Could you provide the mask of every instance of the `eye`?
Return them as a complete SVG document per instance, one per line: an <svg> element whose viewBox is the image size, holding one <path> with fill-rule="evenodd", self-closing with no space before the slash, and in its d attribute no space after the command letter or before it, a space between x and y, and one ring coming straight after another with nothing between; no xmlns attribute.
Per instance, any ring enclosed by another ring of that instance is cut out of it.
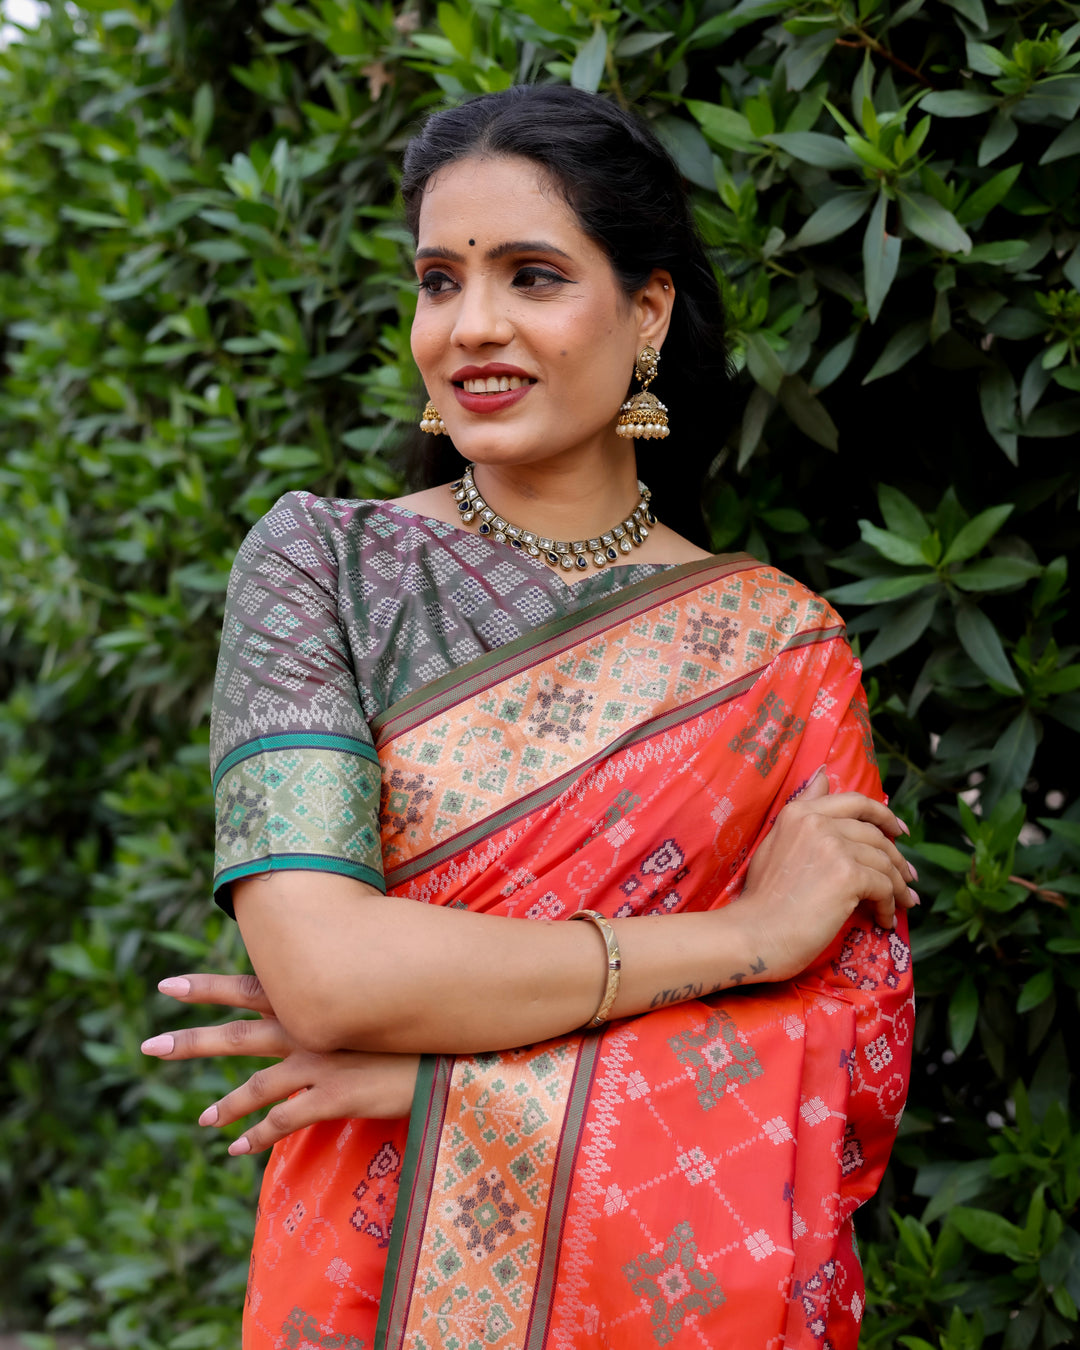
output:
<svg viewBox="0 0 1080 1350"><path fill-rule="evenodd" d="M456 288L456 283L446 273L436 270L431 270L418 280L419 290L433 296L444 295Z"/></svg>
<svg viewBox="0 0 1080 1350"><path fill-rule="evenodd" d="M535 265L521 267L515 272L513 283L516 289L531 290L539 290L560 285L567 284L566 278L559 274L547 268Z"/></svg>

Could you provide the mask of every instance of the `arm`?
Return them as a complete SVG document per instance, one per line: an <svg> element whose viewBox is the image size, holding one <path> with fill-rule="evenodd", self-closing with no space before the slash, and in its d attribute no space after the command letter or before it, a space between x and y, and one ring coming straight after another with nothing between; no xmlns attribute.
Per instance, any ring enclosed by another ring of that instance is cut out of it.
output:
<svg viewBox="0 0 1080 1350"><path fill-rule="evenodd" d="M302 872L283 872L234 884L236 912L253 964L289 1035L298 1046L318 1053L345 1047L375 1052L463 1054L527 1045L572 1031L587 1023L601 999L605 978L602 941L591 925L530 922L427 906L369 891L349 879ZM872 902L879 923L891 928L895 907L911 905L910 869L891 841L901 827L888 808L856 793L830 795L824 773L797 800L786 805L752 862L743 895L723 910L614 921L622 953L623 977L613 1017L627 1017L667 1003L714 994L734 985L786 979L802 970L824 950L863 900ZM190 976L184 1001L207 1001L206 976ZM193 1032L177 1033L178 1048L187 1046Z"/></svg>

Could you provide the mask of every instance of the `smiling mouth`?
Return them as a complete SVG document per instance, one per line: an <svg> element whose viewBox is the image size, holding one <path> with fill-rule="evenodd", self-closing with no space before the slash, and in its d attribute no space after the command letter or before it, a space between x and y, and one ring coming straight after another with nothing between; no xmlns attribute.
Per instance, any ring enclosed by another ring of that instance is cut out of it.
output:
<svg viewBox="0 0 1080 1350"><path fill-rule="evenodd" d="M507 392L537 383L534 378L511 376L490 376L485 378L472 378L454 383L468 394L482 394Z"/></svg>

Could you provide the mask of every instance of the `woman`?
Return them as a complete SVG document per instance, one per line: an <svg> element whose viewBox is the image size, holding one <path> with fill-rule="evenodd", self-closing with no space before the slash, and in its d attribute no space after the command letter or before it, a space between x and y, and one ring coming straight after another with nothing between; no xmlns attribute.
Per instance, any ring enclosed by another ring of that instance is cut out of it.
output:
<svg viewBox="0 0 1080 1350"><path fill-rule="evenodd" d="M214 709L219 903L234 908L259 981L194 975L163 982L177 998L256 1009L264 1019L158 1037L147 1049L171 1058L243 1052L282 1058L202 1116L218 1126L279 1101L230 1151L276 1146L264 1180L245 1318L244 1346L459 1347L854 1346L863 1304L850 1215L876 1188L904 1102L912 1024L904 915L914 874L893 843L902 826L882 802L857 669L834 613L793 580L744 556L712 557L673 527L701 532L692 464L711 457L710 418L724 369L719 299L673 165L639 122L605 100L565 88L517 88L435 116L407 152L403 192L418 246L413 351L431 401L422 422L475 467L394 503L333 501L289 493L247 537L233 571ZM655 377L672 412L645 396L626 397L634 370L644 387Z"/></svg>

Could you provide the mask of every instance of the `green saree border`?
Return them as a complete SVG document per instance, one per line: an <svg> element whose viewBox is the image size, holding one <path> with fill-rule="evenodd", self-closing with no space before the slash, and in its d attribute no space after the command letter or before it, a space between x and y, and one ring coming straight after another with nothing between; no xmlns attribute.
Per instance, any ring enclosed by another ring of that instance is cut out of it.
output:
<svg viewBox="0 0 1080 1350"><path fill-rule="evenodd" d="M342 734L323 733L291 732L247 741L224 756L213 775L212 789L215 794L224 775L237 764L257 755L292 749L326 749L359 756L379 765L378 755L372 745L362 740Z"/></svg>
<svg viewBox="0 0 1080 1350"><path fill-rule="evenodd" d="M391 888L404 884L515 821L548 804L593 766L621 750L662 733L748 691L778 657L792 650L833 640L845 633L843 624L794 635L768 662L735 680L629 730L559 776L500 811L478 822L462 832L387 872L386 885Z"/></svg>
<svg viewBox="0 0 1080 1350"><path fill-rule="evenodd" d="M517 669L525 668L589 638L656 605L679 597L699 584L701 573L714 572L716 579L763 564L745 553L713 557L683 564L602 597L585 608L547 623L403 697L377 716L370 723L377 747L429 720L457 702L480 691L497 680L507 678Z"/></svg>
<svg viewBox="0 0 1080 1350"><path fill-rule="evenodd" d="M401 1342L408 1322L416 1276L449 1099L455 1057L423 1055L418 1072L391 1233L373 1350L403 1350ZM563 1112L554 1167L529 1320L521 1350L542 1350L547 1334L547 1318L557 1277L564 1222L589 1098L603 1039L604 1032L583 1034Z"/></svg>
<svg viewBox="0 0 1080 1350"><path fill-rule="evenodd" d="M417 1186L417 1176L423 1172L430 1178L438 1153L442 1125L448 1101L453 1059L447 1056L422 1055L417 1077L388 1251L373 1350L387 1350L392 1335L399 1341L407 1319L411 1292L423 1233L422 1220L428 1209L430 1180L426 1190ZM417 1109L426 1099L426 1107L423 1111Z"/></svg>

